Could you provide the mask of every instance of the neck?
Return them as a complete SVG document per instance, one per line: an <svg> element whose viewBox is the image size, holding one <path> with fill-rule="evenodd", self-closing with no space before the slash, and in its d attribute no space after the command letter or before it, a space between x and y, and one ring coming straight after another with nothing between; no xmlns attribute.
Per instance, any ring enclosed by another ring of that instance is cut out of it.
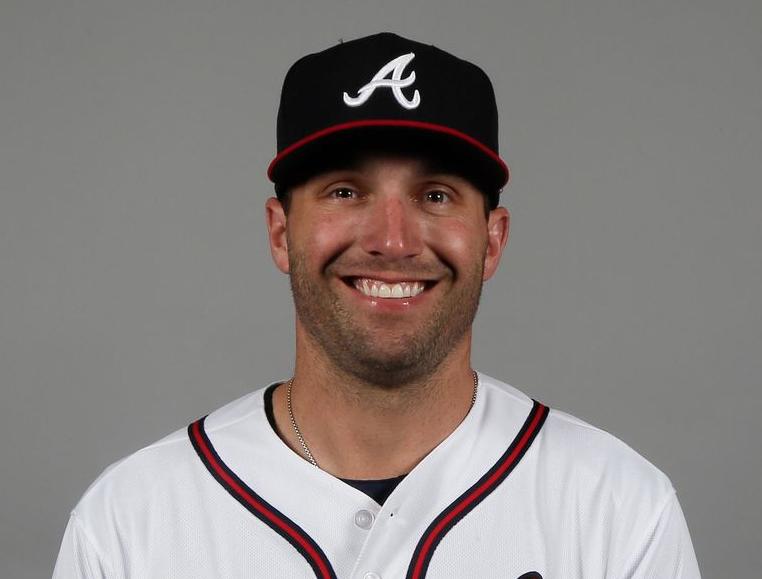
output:
<svg viewBox="0 0 762 579"><path fill-rule="evenodd" d="M300 431L320 468L340 478L361 479L377 479L394 477L409 472L434 448L452 433L466 416L471 406L474 386L470 360L470 331L433 373L400 384L392 388L375 385L335 367L304 334L297 330L297 353L292 392L292 410ZM286 400L286 384L275 390L273 401L276 422L281 438L303 458L304 452L291 423Z"/></svg>

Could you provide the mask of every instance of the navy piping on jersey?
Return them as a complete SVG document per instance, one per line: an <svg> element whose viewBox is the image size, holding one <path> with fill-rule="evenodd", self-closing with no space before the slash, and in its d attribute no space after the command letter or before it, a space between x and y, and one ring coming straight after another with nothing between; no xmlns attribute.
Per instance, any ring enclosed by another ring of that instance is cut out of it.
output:
<svg viewBox="0 0 762 579"><path fill-rule="evenodd" d="M487 473L436 517L419 540L408 569L405 579L423 579L426 575L433 554L442 539L450 530L503 482L513 470L530 447L542 427L549 412L549 408L534 400L533 407L524 424L506 451ZM189 425L188 432L190 440L200 459L215 479L241 504L255 516L284 538L304 557L319 579L336 579L336 575L323 551L305 531L248 487L222 460L214 448L205 431L204 424L206 416Z"/></svg>
<svg viewBox="0 0 762 579"><path fill-rule="evenodd" d="M490 470L440 514L430 525L424 533L417 546L407 572L406 579L423 579L426 575L433 553L445 535L507 478L529 448L542 427L549 412L549 408L534 400L532 409L523 426L508 449Z"/></svg>
<svg viewBox="0 0 762 579"><path fill-rule="evenodd" d="M199 457L212 475L233 497L254 515L289 542L306 560L319 579L338 579L326 555L313 539L294 522L263 499L249 487L224 463L215 450L204 429L205 416L188 426L188 431L191 442Z"/></svg>

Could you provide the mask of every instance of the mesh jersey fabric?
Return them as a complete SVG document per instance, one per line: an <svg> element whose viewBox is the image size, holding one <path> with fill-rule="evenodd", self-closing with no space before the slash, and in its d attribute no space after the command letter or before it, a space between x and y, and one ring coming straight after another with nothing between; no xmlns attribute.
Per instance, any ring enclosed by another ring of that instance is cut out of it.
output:
<svg viewBox="0 0 762 579"><path fill-rule="evenodd" d="M552 410L529 448L506 479L443 536L430 557L425 577L518 578L532 571L542 578L695 579L700 577L685 520L668 477L613 436L564 413ZM250 487L308 534L325 554L336 577L361 579L371 572L383 579L406 577L415 551L430 524L492 468L519 434L533 406L532 400L511 386L480 373L477 401L464 421L402 480L383 505L297 456L273 433L264 410L264 389L257 390L208 415L205 430L220 459ZM74 509L66 529L53 579L108 579L215 577L315 578L316 574L306 559L278 534L241 506L201 463L184 428L110 466L90 487ZM363 529L355 523L355 514L362 510L373 514L373 525Z"/></svg>

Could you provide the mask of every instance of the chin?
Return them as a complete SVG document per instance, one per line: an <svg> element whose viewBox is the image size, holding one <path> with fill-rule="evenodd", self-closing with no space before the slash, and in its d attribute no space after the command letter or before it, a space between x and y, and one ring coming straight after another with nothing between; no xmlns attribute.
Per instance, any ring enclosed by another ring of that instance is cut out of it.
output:
<svg viewBox="0 0 762 579"><path fill-rule="evenodd" d="M403 351L381 353L376 351L371 355L366 351L358 352L356 348L346 348L342 368L366 383L374 385L384 389L394 389L429 373L437 366L440 361L412 352L408 348Z"/></svg>

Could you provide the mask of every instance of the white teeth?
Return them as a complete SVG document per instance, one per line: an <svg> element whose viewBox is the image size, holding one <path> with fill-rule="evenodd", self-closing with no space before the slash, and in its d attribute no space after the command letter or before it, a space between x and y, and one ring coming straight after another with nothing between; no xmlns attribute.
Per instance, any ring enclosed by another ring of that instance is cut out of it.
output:
<svg viewBox="0 0 762 579"><path fill-rule="evenodd" d="M425 282L421 281L407 281L391 284L368 278L356 278L354 281L355 288L365 295L372 297L378 297L386 299L396 299L414 297L421 293L425 288Z"/></svg>

